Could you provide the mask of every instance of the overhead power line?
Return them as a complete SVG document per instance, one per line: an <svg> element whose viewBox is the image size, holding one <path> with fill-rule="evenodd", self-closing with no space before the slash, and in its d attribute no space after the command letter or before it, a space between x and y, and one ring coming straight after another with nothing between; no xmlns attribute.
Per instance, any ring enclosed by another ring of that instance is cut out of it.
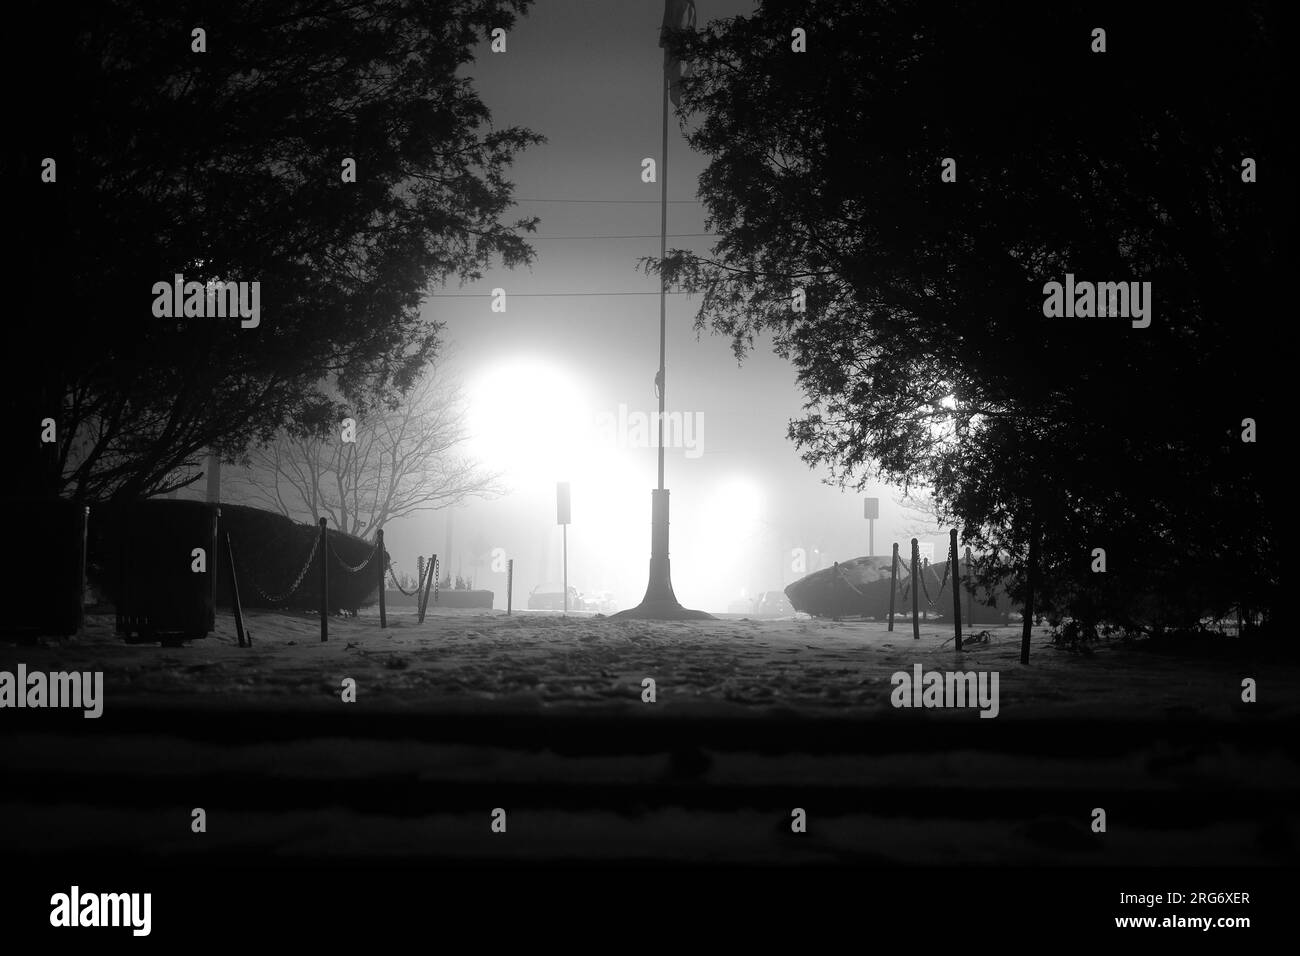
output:
<svg viewBox="0 0 1300 956"><path fill-rule="evenodd" d="M659 205L661 200L600 199L553 198L516 198L516 202L574 203L581 204L650 204ZM671 204L700 204L701 200L667 200Z"/></svg>
<svg viewBox="0 0 1300 956"><path fill-rule="evenodd" d="M508 298L533 297L614 296L638 296L661 295L660 291L622 291L600 292L569 292L547 293L526 293L506 292ZM453 297L476 298L493 298L493 293L434 293L427 298L449 298ZM668 291L667 295L689 295L694 293L683 291Z"/></svg>
<svg viewBox="0 0 1300 956"><path fill-rule="evenodd" d="M524 234L520 237L528 241L537 240L583 240L638 239L661 239L659 234L596 235L578 235L536 236ZM668 234L666 238L711 237L716 237L720 234L699 232L701 233Z"/></svg>

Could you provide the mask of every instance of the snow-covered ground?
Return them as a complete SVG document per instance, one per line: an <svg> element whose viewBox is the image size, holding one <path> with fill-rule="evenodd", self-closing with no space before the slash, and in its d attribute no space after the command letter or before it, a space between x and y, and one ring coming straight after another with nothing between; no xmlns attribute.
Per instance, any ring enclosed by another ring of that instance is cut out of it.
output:
<svg viewBox="0 0 1300 956"><path fill-rule="evenodd" d="M881 624L803 620L628 623L589 616L433 609L422 626L409 609L395 609L382 631L374 614L330 621L330 640L320 643L318 618L255 611L247 617L254 647L238 649L231 617L222 613L216 634L181 648L126 644L112 634L112 616L91 616L84 636L34 647L0 644L0 669L104 671L104 720L62 720L57 731L31 710L0 745L10 784L0 799L0 843L27 854L108 853L188 862L223 854L279 859L624 860L766 862L1169 865L1297 863L1299 770L1292 745L1251 745L1255 728L1292 721L1300 704L1300 669L1295 664L1181 657L1114 643L1085 654L1062 651L1036 632L1029 666L1019 665L1019 628L996 629L958 655L946 627L929 622L914 641L908 621L889 634ZM753 742L573 753L563 746L437 739L419 732L436 715L525 717L541 726L548 716L586 715L577 734L599 736L610 720L753 718ZM970 710L900 711L890 706L891 675L920 663L925 670L999 671L999 716L985 721ZM913 750L839 752L765 746L764 732L797 719L823 717L862 721L864 735L889 735L914 718L936 731ZM348 731L345 723L279 740L257 730L214 741L193 730L250 712L287 721L295 714L378 714L397 723L394 737ZM1131 722L1131 738L1115 748L1085 746L1076 736L1097 720ZM985 730L1014 723L1041 733L1046 750L1003 750ZM1222 737L1169 743L1159 728L1201 720L1225 729ZM157 712L157 722L124 730L111 716L131 709ZM510 810L508 840L489 830L489 811L498 805ZM1091 809L1100 803L1113 816L1105 836L1089 831ZM199 838L188 827L193 806L207 809L210 830ZM808 809L808 833L791 835L790 806ZM1240 703L1243 677L1259 681L1259 704ZM344 677L357 681L357 704L339 700ZM657 702L642 703L642 679L656 680Z"/></svg>
<svg viewBox="0 0 1300 956"><path fill-rule="evenodd" d="M721 713L768 708L858 716L890 712L891 675L899 670L998 671L1001 721L1081 717L1142 720L1191 715L1229 720L1242 713L1241 680L1249 676L1259 681L1259 709L1275 714L1300 712L1300 665L1274 662L1261 671L1244 662L1156 654L1116 643L1084 655L1055 648L1042 630L1035 631L1029 666L1019 664L1020 627L989 629L987 642L970 643L956 653L950 626L922 622L919 641L912 638L910 622L898 622L892 634L881 623L798 619L697 622L630 622L587 615L435 609L419 625L412 608L390 610L387 629L379 629L377 612L330 620L328 642L320 643L318 617L251 610L246 619L254 646L238 648L232 616L220 612L216 632L181 648L126 644L113 634L112 615L90 615L84 636L30 648L0 643L0 667L11 669L20 660L31 670L103 670L107 708L144 696L162 696L187 705L218 697L283 708L339 699L341 678L356 679L359 703L433 709L469 703L498 708L602 704L641 708L642 679L655 679L659 709L695 709ZM974 717L970 712L928 711L927 716Z"/></svg>

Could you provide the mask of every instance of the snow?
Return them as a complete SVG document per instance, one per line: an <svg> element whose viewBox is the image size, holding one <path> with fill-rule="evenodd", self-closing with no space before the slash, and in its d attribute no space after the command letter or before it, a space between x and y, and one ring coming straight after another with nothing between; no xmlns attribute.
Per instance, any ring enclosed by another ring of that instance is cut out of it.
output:
<svg viewBox="0 0 1300 956"><path fill-rule="evenodd" d="M728 619L702 622L613 621L594 615L431 608L423 625L416 622L414 609L394 608L381 631L376 611L329 621L329 642L320 643L317 616L252 610L245 617L254 647L238 649L232 616L219 612L215 633L180 648L126 644L113 633L112 615L90 615L83 636L33 647L0 645L0 667L10 670L20 660L31 670L103 670L107 708L135 698L157 697L188 705L218 698L281 709L337 700L342 677L356 679L360 697L370 705L437 710L447 706L504 709L623 707L638 712L643 677L656 680L659 708L704 713L761 713L773 708L802 714L865 717L896 714L889 701L890 676L920 663L923 669L1000 672L1000 721L1100 716L1135 721L1183 716L1230 720L1240 714L1240 681L1247 675L1263 681L1260 708L1293 714L1300 711L1300 666L1271 662L1266 675L1224 662L1150 653L1116 642L1084 655L1053 647L1042 629L1035 630L1029 666L1019 665L1020 627L976 629L989 637L956 653L949 625L923 621L918 641L911 637L911 621L898 621L893 633L877 622L838 622L800 617L777 620ZM928 718L968 720L970 711L928 710Z"/></svg>
<svg viewBox="0 0 1300 956"><path fill-rule="evenodd" d="M247 616L254 647L238 649L230 614L220 613L215 634L180 648L125 644L113 634L111 615L92 615L83 636L29 647L0 643L0 669L105 671L105 718L47 725L31 710L0 745L11 786L0 800L0 845L45 856L124 852L155 859L211 859L220 854L284 860L570 860L862 864L967 863L1148 865L1296 863L1300 824L1284 798L1300 789L1300 764L1277 746L1252 747L1246 735L1189 748L1148 739L1143 727L1200 718L1222 727L1297 715L1300 668L1286 662L1254 665L1153 653L1116 643L1083 655L1056 648L1037 630L1028 667L1018 664L1020 628L996 628L958 655L945 625L923 622L919 641L904 621L890 634L882 624L807 619L624 623L592 615L433 609L421 625L411 609L394 609L383 631L374 613L330 620L330 641L321 644L317 617L254 610ZM313 713L347 706L399 716L589 714L593 734L606 716L754 717L754 747L698 747L691 753L567 753L561 748L357 736L341 731L289 739L202 740L168 728L166 712L210 709L215 723L234 710ZM775 752L762 746L764 727L792 716L857 718L881 735L909 720L957 722L935 746L875 753ZM916 663L927 669L1000 671L1000 716L986 721L970 710L894 710L889 676ZM1078 729L1099 718L1133 722L1134 734L1117 748L1081 748L1050 725ZM997 752L979 733L1011 721L1041 725L1048 752ZM809 793L809 833L791 841L788 807L772 809L773 793L792 786ZM1164 809L1243 790L1232 809L1171 826ZM669 794L630 814L587 799L585 790ZM111 720L116 709L161 707L157 732L122 732ZM767 804L718 809L695 796L730 787L754 788ZM1113 832L1095 840L1086 825L1094 794L1108 794ZM200 842L190 838L188 806L205 805L214 824ZM492 839L487 811L508 804L510 840ZM1250 712L1239 701L1242 676L1259 678L1261 702ZM560 801L531 805L523 795L542 785L562 788ZM358 704L340 703L342 678L357 680ZM640 700L644 676L658 683L654 706Z"/></svg>

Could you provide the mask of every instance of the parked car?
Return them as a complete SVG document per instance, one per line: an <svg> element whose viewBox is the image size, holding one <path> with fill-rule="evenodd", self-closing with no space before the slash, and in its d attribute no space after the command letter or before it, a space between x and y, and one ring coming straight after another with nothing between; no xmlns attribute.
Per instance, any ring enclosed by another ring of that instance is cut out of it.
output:
<svg viewBox="0 0 1300 956"><path fill-rule="evenodd" d="M611 592L607 591L598 591L582 596L584 610L599 612L607 615L614 613L619 610Z"/></svg>
<svg viewBox="0 0 1300 956"><path fill-rule="evenodd" d="M768 591L762 593L757 600L754 614L764 616L792 616L797 612L784 593L779 591Z"/></svg>
<svg viewBox="0 0 1300 956"><path fill-rule="evenodd" d="M544 583L537 586L530 592L527 604L529 610L565 610L564 591L562 584ZM584 610L584 602L580 593L575 587L571 586L568 589L569 597L568 610Z"/></svg>

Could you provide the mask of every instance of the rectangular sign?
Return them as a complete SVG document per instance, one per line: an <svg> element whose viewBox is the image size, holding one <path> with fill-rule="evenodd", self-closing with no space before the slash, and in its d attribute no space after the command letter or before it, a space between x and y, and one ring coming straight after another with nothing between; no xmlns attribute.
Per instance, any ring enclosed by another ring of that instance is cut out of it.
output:
<svg viewBox="0 0 1300 956"><path fill-rule="evenodd" d="M566 525L570 522L570 483L566 482L557 483L557 524Z"/></svg>
<svg viewBox="0 0 1300 956"><path fill-rule="evenodd" d="M864 518L870 520L879 519L879 498L864 498Z"/></svg>
<svg viewBox="0 0 1300 956"><path fill-rule="evenodd" d="M934 564L935 544L931 543L922 542L918 544L919 557L923 563Z"/></svg>

